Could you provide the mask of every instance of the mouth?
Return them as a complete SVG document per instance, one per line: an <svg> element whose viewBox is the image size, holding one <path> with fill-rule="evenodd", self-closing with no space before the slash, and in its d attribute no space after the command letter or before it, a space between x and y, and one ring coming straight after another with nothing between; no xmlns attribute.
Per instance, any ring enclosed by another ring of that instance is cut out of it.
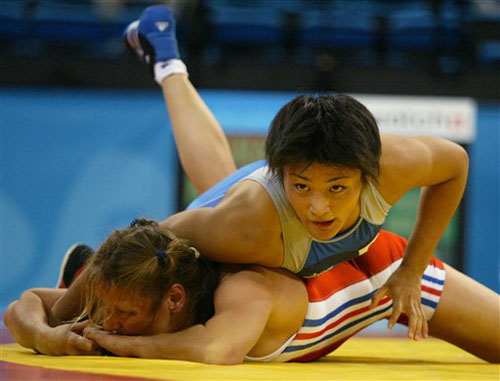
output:
<svg viewBox="0 0 500 381"><path fill-rule="evenodd" d="M321 229L326 229L330 227L333 224L334 220L335 219L330 219L332 220L320 221L311 221L312 224L317 227Z"/></svg>

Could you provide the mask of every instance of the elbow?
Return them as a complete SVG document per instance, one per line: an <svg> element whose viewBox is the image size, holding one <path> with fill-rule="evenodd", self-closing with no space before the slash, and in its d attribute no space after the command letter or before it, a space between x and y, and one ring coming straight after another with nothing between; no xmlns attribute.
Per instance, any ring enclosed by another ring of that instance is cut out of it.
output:
<svg viewBox="0 0 500 381"><path fill-rule="evenodd" d="M466 149L459 145L455 143L449 143L453 145L453 154L457 176L458 177L467 177L469 166L469 157Z"/></svg>
<svg viewBox="0 0 500 381"><path fill-rule="evenodd" d="M469 157L467 152L464 148L460 146L461 158L461 160L463 164L463 169L466 174L468 173L469 165Z"/></svg>
<svg viewBox="0 0 500 381"><path fill-rule="evenodd" d="M465 148L460 145L456 143L450 143L453 144L453 148L454 155L461 168L463 168L467 169L469 164L469 157L467 152Z"/></svg>
<svg viewBox="0 0 500 381"><path fill-rule="evenodd" d="M6 327L10 329L10 326L12 321L12 317L14 313L14 309L16 304L17 304L17 301L15 301L10 303L5 312L3 317L3 321Z"/></svg>
<svg viewBox="0 0 500 381"><path fill-rule="evenodd" d="M246 354L236 348L232 348L224 345L214 344L206 347L203 354L203 363L214 365L235 365L243 363Z"/></svg>

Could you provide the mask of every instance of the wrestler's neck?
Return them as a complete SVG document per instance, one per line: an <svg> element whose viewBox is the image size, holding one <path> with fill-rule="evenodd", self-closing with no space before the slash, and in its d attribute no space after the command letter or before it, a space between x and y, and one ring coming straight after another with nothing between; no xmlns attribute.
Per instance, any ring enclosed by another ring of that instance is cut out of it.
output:
<svg viewBox="0 0 500 381"><path fill-rule="evenodd" d="M342 234L352 229L358 222L360 217L361 211L361 203L359 200L352 212L345 221L344 223L337 234Z"/></svg>

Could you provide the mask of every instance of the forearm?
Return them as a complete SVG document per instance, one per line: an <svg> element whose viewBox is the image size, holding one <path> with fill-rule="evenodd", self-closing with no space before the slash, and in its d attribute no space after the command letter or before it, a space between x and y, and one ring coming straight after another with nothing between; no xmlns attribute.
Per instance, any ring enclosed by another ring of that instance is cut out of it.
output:
<svg viewBox="0 0 500 381"><path fill-rule="evenodd" d="M186 173L199 192L203 192L233 172L236 168L228 142L221 127L193 86L186 75L179 74L166 77L161 84L170 117L181 163Z"/></svg>
<svg viewBox="0 0 500 381"><path fill-rule="evenodd" d="M60 298L57 299L51 306L47 314L49 325L53 327L63 323L67 323L80 315L84 307L86 294L85 296L86 287L85 286L86 272L84 271L71 285Z"/></svg>
<svg viewBox="0 0 500 381"><path fill-rule="evenodd" d="M428 262L460 203L465 187L467 176L467 165L464 165L464 169L455 177L446 182L422 188L418 212L414 229L409 239L403 263L406 267L414 269L420 273L424 272Z"/></svg>
<svg viewBox="0 0 500 381"><path fill-rule="evenodd" d="M109 351L119 356L178 360L189 361L212 364L229 364L242 363L243 357L235 358L233 349L228 346L221 345L222 340L210 340L207 334L205 326L201 325L195 325L185 330L173 333L153 335L154 336L126 336L116 335L93 328L87 328L84 332L85 337L95 341L99 345Z"/></svg>
<svg viewBox="0 0 500 381"><path fill-rule="evenodd" d="M140 337L139 340L139 351L140 357L153 358L159 358L200 362L206 362L206 354L208 345L205 335L205 327L201 325L196 325L182 331L174 333Z"/></svg>
<svg viewBox="0 0 500 381"><path fill-rule="evenodd" d="M4 317L4 321L15 341L25 347L37 350L38 346L37 344L39 340L43 340L50 328L48 324L47 313L46 307L40 297L31 291L26 291L21 296L19 300L12 303L8 308Z"/></svg>

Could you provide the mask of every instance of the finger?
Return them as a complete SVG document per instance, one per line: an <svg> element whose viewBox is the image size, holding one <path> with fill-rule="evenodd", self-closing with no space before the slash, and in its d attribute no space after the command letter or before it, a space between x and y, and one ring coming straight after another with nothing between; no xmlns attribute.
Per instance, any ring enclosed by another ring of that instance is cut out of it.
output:
<svg viewBox="0 0 500 381"><path fill-rule="evenodd" d="M382 287L373 294L371 299L371 303L369 307L369 308L373 308L377 306L381 299L385 296L387 292L387 288L386 287Z"/></svg>
<svg viewBox="0 0 500 381"><path fill-rule="evenodd" d="M421 332L422 330L422 319L420 313L417 311L415 311L415 315L414 320L415 324L414 325L414 329L413 334L411 338L416 341L417 341L421 338L422 334Z"/></svg>
<svg viewBox="0 0 500 381"><path fill-rule="evenodd" d="M418 316L413 308L409 308L407 312L408 322L408 328L407 335L409 339L414 339L418 323Z"/></svg>
<svg viewBox="0 0 500 381"><path fill-rule="evenodd" d="M390 329L392 329L397 322L402 312L402 308L401 303L397 302L399 303L394 303L393 307L393 311L389 320L388 327Z"/></svg>
<svg viewBox="0 0 500 381"><path fill-rule="evenodd" d="M92 332L92 338L101 348L110 353L117 356L128 357L133 355L133 351L130 350L129 345L127 345L127 340L125 337L118 335L114 335L104 334L101 332Z"/></svg>
<svg viewBox="0 0 500 381"><path fill-rule="evenodd" d="M429 331L428 328L428 322L424 312L422 311L423 316L422 325L422 331L423 335L422 337L426 339L427 338L428 338Z"/></svg>
<svg viewBox="0 0 500 381"><path fill-rule="evenodd" d="M77 334L75 334L71 339L71 345L76 349L83 352L87 353L92 352L96 352L98 351L98 347L95 342L89 339L84 337Z"/></svg>
<svg viewBox="0 0 500 381"><path fill-rule="evenodd" d="M71 328L72 331L81 334L84 329L88 326L89 326L90 322L87 320L79 322L78 322L72 325Z"/></svg>
<svg viewBox="0 0 500 381"><path fill-rule="evenodd" d="M99 330L91 326L90 326L83 328L82 335L84 337L88 337L98 331L100 331Z"/></svg>
<svg viewBox="0 0 500 381"><path fill-rule="evenodd" d="M419 303L418 307L418 311L420 319L420 328L418 332L417 333L419 334L419 338L423 339L427 337L428 331L428 327L426 317L421 305Z"/></svg>

